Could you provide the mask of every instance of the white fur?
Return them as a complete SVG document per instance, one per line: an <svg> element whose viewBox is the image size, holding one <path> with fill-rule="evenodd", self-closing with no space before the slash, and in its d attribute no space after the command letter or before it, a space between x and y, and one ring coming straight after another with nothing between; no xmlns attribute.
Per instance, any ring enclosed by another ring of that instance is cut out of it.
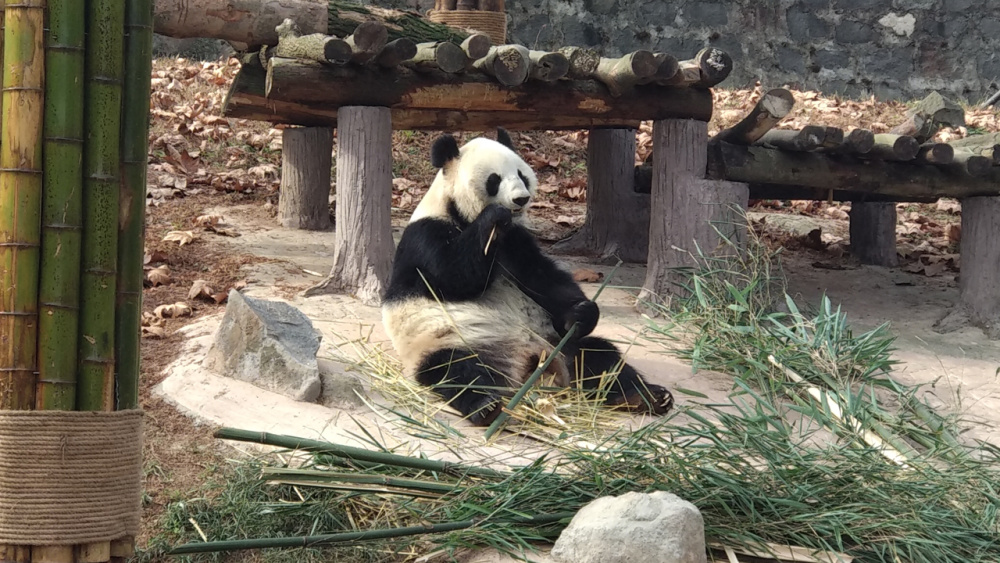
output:
<svg viewBox="0 0 1000 563"><path fill-rule="evenodd" d="M437 174L431 186L411 216L410 222L429 217L447 217L447 202L453 200L464 219L471 223L487 205L495 203L503 205L515 213L515 220L522 223L532 200L522 207L514 202L515 199L526 196L534 199L538 183L535 173L516 153L497 141L481 137L470 141L460 148L459 157L447 163ZM487 194L486 185L488 177L494 173L499 174L501 181L497 195L492 197ZM528 187L523 183L518 172L528 179Z"/></svg>

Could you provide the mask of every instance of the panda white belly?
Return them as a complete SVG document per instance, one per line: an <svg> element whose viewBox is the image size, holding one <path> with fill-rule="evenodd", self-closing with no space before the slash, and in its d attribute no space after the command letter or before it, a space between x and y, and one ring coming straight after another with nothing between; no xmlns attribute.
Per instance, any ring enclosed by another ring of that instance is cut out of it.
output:
<svg viewBox="0 0 1000 563"><path fill-rule="evenodd" d="M413 376L427 355L443 349L470 349L478 354L481 361L505 375L513 384L520 383L536 368L539 355L544 351L549 354L559 337L553 328L548 313L506 278L500 276L478 300L461 302L441 302L426 298L414 298L399 302L385 304L382 309L383 323L407 375ZM556 384L566 386L569 382L569 375L564 362L557 360L549 370L556 375Z"/></svg>

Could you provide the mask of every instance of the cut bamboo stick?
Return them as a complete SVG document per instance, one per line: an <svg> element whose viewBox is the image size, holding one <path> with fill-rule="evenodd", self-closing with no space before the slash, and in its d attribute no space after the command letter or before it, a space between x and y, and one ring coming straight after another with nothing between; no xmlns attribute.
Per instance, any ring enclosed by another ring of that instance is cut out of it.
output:
<svg viewBox="0 0 1000 563"><path fill-rule="evenodd" d="M44 116L44 157L39 334L38 353L38 382L36 400L36 409L74 410L76 390L83 190L82 171L84 98L82 87L84 71L85 5L77 0L48 0L49 30L46 43L46 86Z"/></svg>
<svg viewBox="0 0 1000 563"><path fill-rule="evenodd" d="M0 410L31 410L35 403L38 315L38 297L41 233L44 54L43 34L44 0L23 0L17 3L5 3L5 47L3 55L2 125L0 131L0 226L0 360Z"/></svg>
<svg viewBox="0 0 1000 563"><path fill-rule="evenodd" d="M138 388L140 364L141 308L143 282L144 233L150 85L152 56L152 26L153 8L151 0L127 0L125 7L125 38L124 89L122 102L121 153L123 175L121 181L121 212L119 225L116 324L116 350L117 408L121 410L138 408Z"/></svg>
<svg viewBox="0 0 1000 563"><path fill-rule="evenodd" d="M84 220L81 285L79 360L77 410L114 410L114 353L118 220L119 216L120 118L122 96L124 5L123 0L91 0L87 6L87 20L85 104L84 187Z"/></svg>

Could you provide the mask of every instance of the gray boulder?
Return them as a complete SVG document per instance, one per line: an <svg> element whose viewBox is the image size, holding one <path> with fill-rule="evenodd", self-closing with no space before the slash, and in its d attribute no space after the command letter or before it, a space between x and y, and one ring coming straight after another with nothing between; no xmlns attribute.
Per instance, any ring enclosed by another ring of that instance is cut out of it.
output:
<svg viewBox="0 0 1000 563"><path fill-rule="evenodd" d="M251 383L259 387L282 394L299 401L315 402L320 395L322 385L316 357L322 337L303 313L286 303L254 299L231 289L225 314L204 362L205 367L222 375Z"/></svg>
<svg viewBox="0 0 1000 563"><path fill-rule="evenodd" d="M649 494L631 492L617 497L601 497L584 506L574 517L558 538L551 553L556 562L565 563L706 563L706 550L703 520L699 510L692 504L671 493L660 491Z"/></svg>

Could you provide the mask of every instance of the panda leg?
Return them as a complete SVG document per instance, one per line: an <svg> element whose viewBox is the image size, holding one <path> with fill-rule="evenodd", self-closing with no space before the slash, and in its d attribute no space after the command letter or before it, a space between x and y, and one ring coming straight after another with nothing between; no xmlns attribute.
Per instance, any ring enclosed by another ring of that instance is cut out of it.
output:
<svg viewBox="0 0 1000 563"><path fill-rule="evenodd" d="M601 375L618 373L616 380L609 383L604 381L605 402L609 405L639 412L657 414L666 414L673 405L673 397L665 387L647 383L636 369L624 361L622 354L612 343L602 338L590 336L578 340L573 354L574 372L580 380L581 387L586 390L597 390L607 377Z"/></svg>
<svg viewBox="0 0 1000 563"><path fill-rule="evenodd" d="M500 401L501 389L507 387L506 380L502 375L484 365L482 359L470 351L457 349L443 349L428 355L423 361L415 379L421 384L430 387L471 422L478 426L487 426L501 413Z"/></svg>

